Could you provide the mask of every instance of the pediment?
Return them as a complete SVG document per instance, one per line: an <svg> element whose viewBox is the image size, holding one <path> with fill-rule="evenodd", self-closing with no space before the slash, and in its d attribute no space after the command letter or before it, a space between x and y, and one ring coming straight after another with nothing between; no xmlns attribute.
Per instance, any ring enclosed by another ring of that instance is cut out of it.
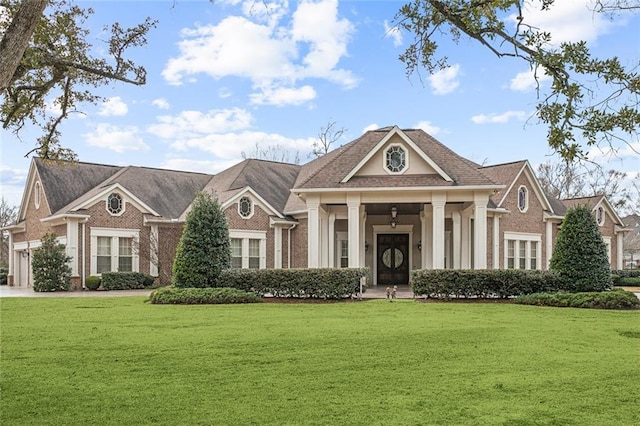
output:
<svg viewBox="0 0 640 426"><path fill-rule="evenodd" d="M350 172L341 182L348 182L353 176L392 176L415 175L436 175L449 182L453 181L442 168L423 151L399 128L394 127Z"/></svg>

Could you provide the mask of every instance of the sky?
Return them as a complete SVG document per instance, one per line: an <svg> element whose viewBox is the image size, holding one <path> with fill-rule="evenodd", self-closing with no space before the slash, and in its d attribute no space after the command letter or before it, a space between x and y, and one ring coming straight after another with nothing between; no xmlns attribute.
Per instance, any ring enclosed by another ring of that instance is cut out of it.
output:
<svg viewBox="0 0 640 426"><path fill-rule="evenodd" d="M130 57L147 69L147 84L139 87L116 82L97 91L107 102L97 105L85 105L61 127L63 145L74 150L81 161L104 164L143 166L216 174L260 150L278 150L281 159L306 163L321 129L331 122L346 132L333 148L353 140L367 130L394 125L404 128L421 128L460 155L478 163L490 165L528 159L534 168L547 161L560 161L546 143L546 128L533 115L538 98L533 77L525 61L507 58L500 59L476 43L462 38L458 45L442 37L440 44L452 67L431 76L424 70L409 76L399 58L412 40L412 35L397 30L395 16L403 1L270 0L114 1L77 1L78 5L95 10L88 22L96 56L105 54L103 26L118 21L124 28L140 23L148 16L159 22L148 36L148 44L130 51ZM547 13L531 9L524 18L555 35L553 42L586 40L595 53L605 56L619 55L624 65L637 64L640 57L640 15L611 19L591 13L588 0L562 0ZM0 171L2 196L11 204L19 206L31 159L24 156L32 149L39 130L26 127L19 138L5 130L0 131L1 145ZM640 140L637 134L614 153L593 148L589 157L607 168L625 171L631 178L640 172ZM541 79L541 93L548 89L548 79ZM508 26L514 20L505 16Z"/></svg>

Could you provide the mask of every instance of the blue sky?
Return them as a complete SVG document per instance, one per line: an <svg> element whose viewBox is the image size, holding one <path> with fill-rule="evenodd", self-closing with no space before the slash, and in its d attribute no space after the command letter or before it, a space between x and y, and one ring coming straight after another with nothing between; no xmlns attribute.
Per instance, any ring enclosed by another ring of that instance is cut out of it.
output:
<svg viewBox="0 0 640 426"><path fill-rule="evenodd" d="M91 40L98 55L104 50L102 26L116 21L131 27L149 16L160 23L148 36L148 45L130 52L133 59L148 69L147 85L140 87L117 83L98 90L109 101L98 106L88 105L61 127L63 145L73 149L82 161L109 164L145 166L216 173L242 160L242 152L250 155L259 147L275 146L287 151L291 162L298 156L305 163L321 128L331 121L348 130L337 145L353 140L368 129L392 125L404 128L422 128L465 158L481 163L492 164L528 159L534 167L554 157L546 142L546 128L531 117L537 100L533 77L524 61L496 58L492 53L463 38L458 46L443 38L440 45L453 67L436 75L407 76L398 57L411 40L411 35L393 30L394 17L403 1L256 1L252 0L178 1L79 1L78 5L96 10L88 22L93 31ZM640 15L612 20L591 14L588 0L562 0L549 13L532 12L524 18L556 35L554 41L586 39L597 54L619 56L625 64L637 63L640 53ZM12 134L3 130L0 169L2 176L2 196L13 204L19 204L31 159L23 157L33 146L38 130L26 128L20 141ZM636 151L622 143L615 155L594 149L590 157L610 168L626 171L632 176L640 172L640 142L637 135L631 142ZM267 14L263 4L271 6Z"/></svg>

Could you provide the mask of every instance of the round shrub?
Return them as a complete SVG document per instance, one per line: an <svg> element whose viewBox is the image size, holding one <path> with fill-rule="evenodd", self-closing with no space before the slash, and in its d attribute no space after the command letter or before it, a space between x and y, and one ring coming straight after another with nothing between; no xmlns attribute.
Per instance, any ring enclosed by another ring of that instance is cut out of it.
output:
<svg viewBox="0 0 640 426"><path fill-rule="evenodd" d="M550 261L550 269L559 273L565 290L573 292L603 291L612 289L612 280L609 260L606 246L590 207L583 205L579 205L568 210L562 223Z"/></svg>
<svg viewBox="0 0 640 426"><path fill-rule="evenodd" d="M86 278L85 279L85 287L89 290L95 291L96 290L100 287L101 282L101 278L98 276L90 276Z"/></svg>

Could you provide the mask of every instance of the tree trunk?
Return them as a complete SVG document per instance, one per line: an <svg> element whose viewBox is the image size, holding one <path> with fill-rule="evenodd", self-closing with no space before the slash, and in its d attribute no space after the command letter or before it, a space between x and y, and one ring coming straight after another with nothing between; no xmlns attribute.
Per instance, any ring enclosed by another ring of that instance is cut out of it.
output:
<svg viewBox="0 0 640 426"><path fill-rule="evenodd" d="M4 91L10 85L15 72L31 40L36 27L48 3L48 0L23 0L16 13L12 21L0 42L0 91Z"/></svg>

